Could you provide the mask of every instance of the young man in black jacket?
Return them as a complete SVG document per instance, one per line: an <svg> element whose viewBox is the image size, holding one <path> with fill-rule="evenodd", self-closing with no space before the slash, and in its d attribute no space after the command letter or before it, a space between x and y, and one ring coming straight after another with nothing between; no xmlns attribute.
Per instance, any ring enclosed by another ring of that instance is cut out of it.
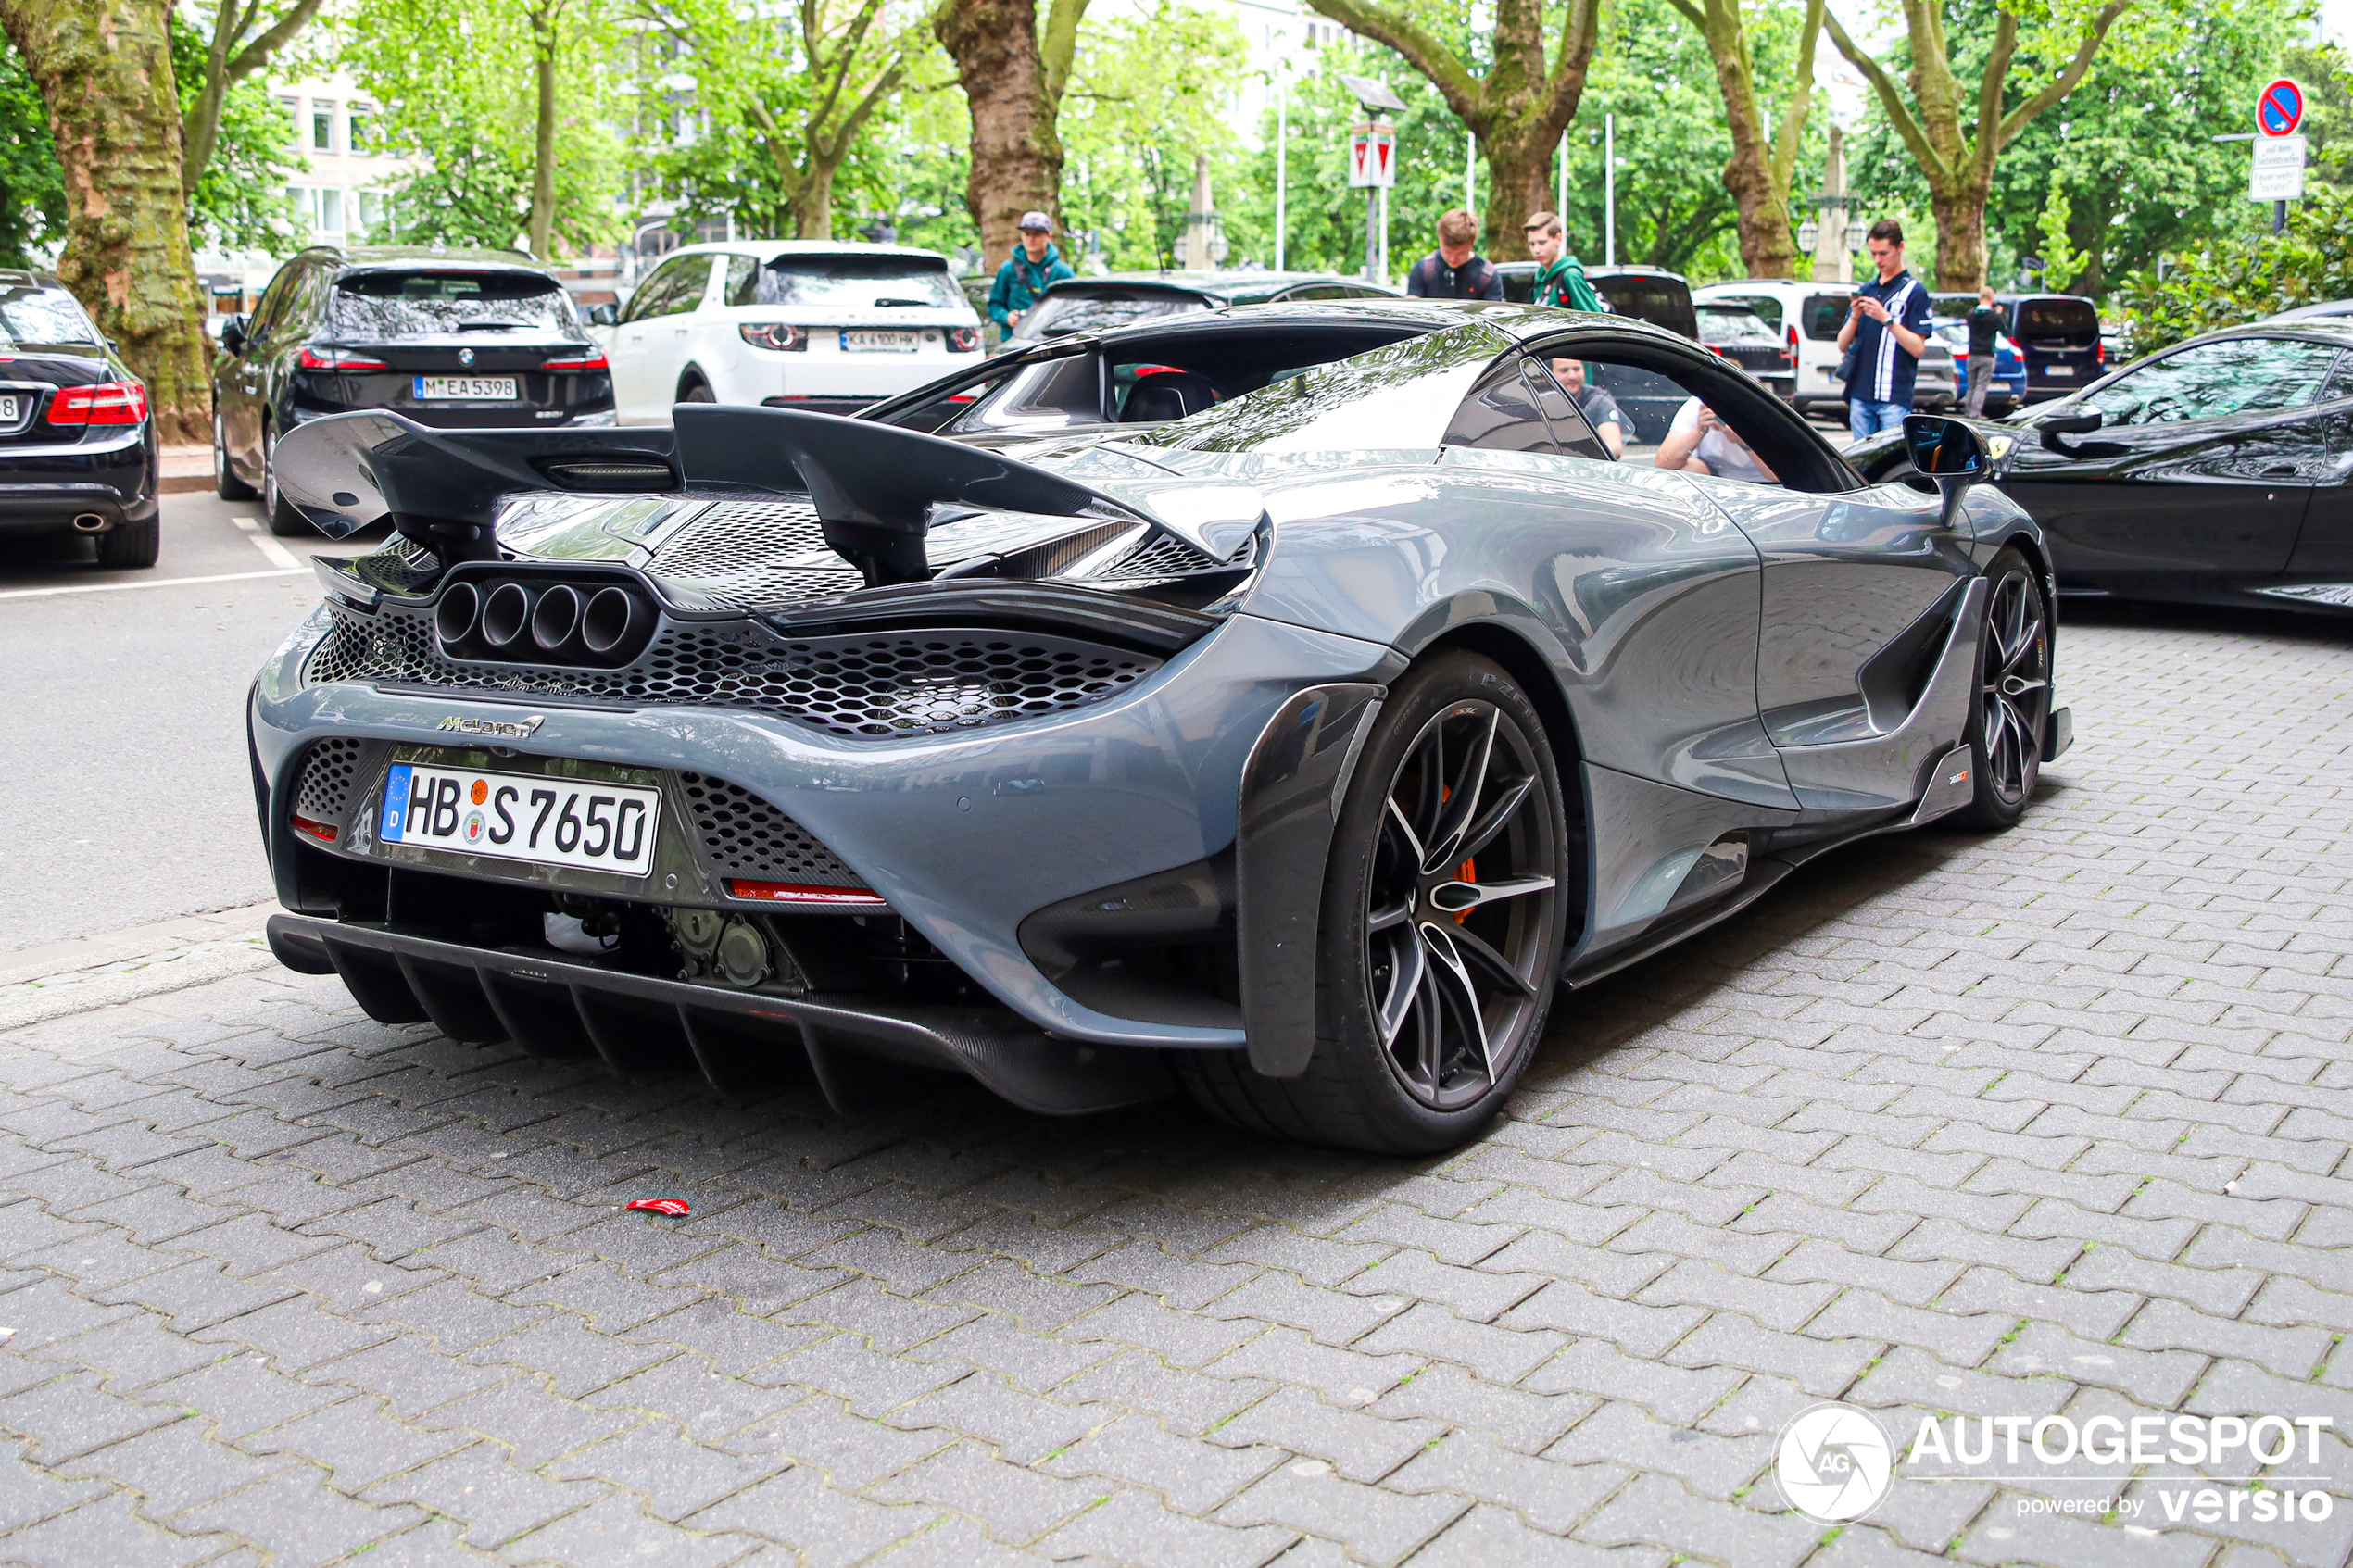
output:
<svg viewBox="0 0 2353 1568"><path fill-rule="evenodd" d="M1415 297L1501 300L1504 296L1501 278L1490 262L1474 253L1477 221L1466 209L1456 208L1443 214L1438 223L1439 249L1416 262L1408 276L1406 293Z"/></svg>

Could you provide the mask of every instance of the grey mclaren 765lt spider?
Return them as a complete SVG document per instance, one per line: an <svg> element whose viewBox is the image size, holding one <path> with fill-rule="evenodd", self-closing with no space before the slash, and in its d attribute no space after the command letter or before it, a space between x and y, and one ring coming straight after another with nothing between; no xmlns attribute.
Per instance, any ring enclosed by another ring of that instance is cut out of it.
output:
<svg viewBox="0 0 2353 1568"><path fill-rule="evenodd" d="M1623 319L1500 305L1372 301L1220 310L1055 339L843 418L781 408L685 404L669 428L458 432L366 411L306 422L277 448L282 492L330 537L391 520L384 548L320 562L326 599L259 674L249 707L254 786L281 901L270 941L289 967L340 976L369 1015L645 1074L693 1067L731 1096L796 1074L847 1109L905 1092L909 1068L957 1071L1036 1112L1091 1112L1182 1090L1239 1126L1371 1151L1431 1152L1465 1141L1496 1113L1534 1055L1555 997L1724 920L1825 848L1941 819L1997 830L2018 821L2070 729L2055 698L2050 564L2035 523L1992 483L2012 437L1957 420L1915 416L1903 476L1871 484L1765 386L1689 340ZM1636 441L1628 401L1670 410Z"/></svg>

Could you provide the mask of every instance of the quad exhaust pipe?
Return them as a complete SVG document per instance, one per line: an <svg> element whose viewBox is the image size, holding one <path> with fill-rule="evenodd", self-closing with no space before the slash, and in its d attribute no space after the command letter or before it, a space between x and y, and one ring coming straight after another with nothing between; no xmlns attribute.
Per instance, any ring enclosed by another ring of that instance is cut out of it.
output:
<svg viewBox="0 0 2353 1568"><path fill-rule="evenodd" d="M70 525L78 532L85 533L95 533L103 532L109 526L108 520L103 515L94 512L86 512L74 516Z"/></svg>

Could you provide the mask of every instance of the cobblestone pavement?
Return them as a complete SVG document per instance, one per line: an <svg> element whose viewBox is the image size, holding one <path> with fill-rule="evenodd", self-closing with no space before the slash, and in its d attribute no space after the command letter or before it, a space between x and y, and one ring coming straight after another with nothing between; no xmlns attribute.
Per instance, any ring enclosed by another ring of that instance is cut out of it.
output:
<svg viewBox="0 0 2353 1568"><path fill-rule="evenodd" d="M1070 1125L1025 1117L960 1086L924 1090L896 1115L846 1123L808 1093L734 1106L686 1080L643 1085L365 1022L335 985L271 971L38 1023L0 1042L0 1562L47 1564L548 1562L988 1564L1055 1560L1167 1565L1810 1563L2338 1563L2353 1539L2353 1502L2322 1522L2170 1524L2148 1465L2122 1484L2139 1516L2028 1512L2022 1499L2095 1499L2116 1488L2081 1461L2038 1478L1900 1479L1869 1522L1830 1532L1788 1512L1771 1471L1776 1432L1819 1398L1873 1407L1902 1442L1925 1412L2327 1414L2316 1473L2351 1495L2353 1329L2353 636L2297 624L2151 614L2071 627L2061 663L2082 737L2024 827L2002 838L1911 834L1830 857L1697 947L1572 1000L1507 1123L1454 1158L1402 1165L1247 1139L1174 1106ZM647 1194L690 1198L683 1223L616 1209Z"/></svg>

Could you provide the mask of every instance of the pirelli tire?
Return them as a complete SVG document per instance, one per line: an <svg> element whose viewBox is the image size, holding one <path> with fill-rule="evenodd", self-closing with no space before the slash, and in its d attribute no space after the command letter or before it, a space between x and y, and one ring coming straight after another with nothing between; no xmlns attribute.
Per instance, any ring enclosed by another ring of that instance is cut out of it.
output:
<svg viewBox="0 0 2353 1568"><path fill-rule="evenodd" d="M1316 1038L1307 1071L1292 1079L1257 1073L1245 1052L1170 1052L1176 1073L1200 1105L1231 1124L1264 1134L1385 1155L1422 1155L1454 1148L1478 1135L1503 1109L1537 1050L1554 994L1575 871L1561 781L1541 714L1509 674L1487 659L1457 650L1414 668L1391 690L1347 791L1327 865L1318 944Z"/></svg>
<svg viewBox="0 0 2353 1568"><path fill-rule="evenodd" d="M2037 787L2044 743L2053 703L2053 661L2050 610L2042 580L2022 552L2006 546L1986 566L1987 612L1977 652L1970 710L1963 734L1970 749L1973 799L1952 819L1956 826L1984 831L2005 831L2023 818Z"/></svg>

